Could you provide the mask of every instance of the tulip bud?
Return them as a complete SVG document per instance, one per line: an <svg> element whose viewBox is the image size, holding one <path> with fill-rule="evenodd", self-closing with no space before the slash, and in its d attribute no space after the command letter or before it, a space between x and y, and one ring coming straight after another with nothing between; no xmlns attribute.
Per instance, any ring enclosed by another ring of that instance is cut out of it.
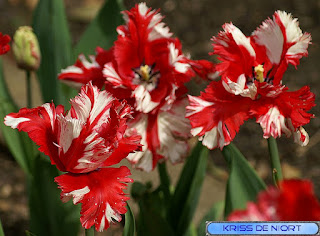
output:
<svg viewBox="0 0 320 236"><path fill-rule="evenodd" d="M30 71L38 69L40 64L41 58L40 50L39 48L39 44L36 36L33 32L32 28L28 26L22 26L18 28L18 29L15 33L13 39L13 47L12 45L13 52L17 62L18 67L22 69Z"/></svg>

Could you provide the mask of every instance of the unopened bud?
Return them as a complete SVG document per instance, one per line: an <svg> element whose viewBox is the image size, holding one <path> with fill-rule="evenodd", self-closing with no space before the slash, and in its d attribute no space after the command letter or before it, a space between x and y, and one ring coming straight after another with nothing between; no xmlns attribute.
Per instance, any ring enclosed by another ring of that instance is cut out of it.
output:
<svg viewBox="0 0 320 236"><path fill-rule="evenodd" d="M31 71L33 70L37 70L39 67L41 59L40 49L39 48L39 44L36 36L33 32L32 28L28 26L22 26L18 28L18 29L15 33L13 39L13 47L12 45L13 52L17 62L18 67L22 69Z"/></svg>

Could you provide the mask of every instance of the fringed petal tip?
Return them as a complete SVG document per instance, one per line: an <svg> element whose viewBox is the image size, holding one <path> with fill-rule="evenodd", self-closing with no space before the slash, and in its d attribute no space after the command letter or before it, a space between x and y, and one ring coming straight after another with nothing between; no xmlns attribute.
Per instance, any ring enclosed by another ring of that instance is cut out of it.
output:
<svg viewBox="0 0 320 236"><path fill-rule="evenodd" d="M119 168L104 168L91 172L83 174L65 174L55 178L55 182L57 182L61 191L61 199L65 202L72 199L74 204L81 203L81 215L80 220L83 227L87 229L91 228L94 224L96 230L100 232L109 228L111 222L116 221L121 221L121 214L125 214L127 210L126 207L126 201L130 199L123 191L127 187L126 183L130 183L134 181L128 177L131 173L127 167L122 166Z"/></svg>

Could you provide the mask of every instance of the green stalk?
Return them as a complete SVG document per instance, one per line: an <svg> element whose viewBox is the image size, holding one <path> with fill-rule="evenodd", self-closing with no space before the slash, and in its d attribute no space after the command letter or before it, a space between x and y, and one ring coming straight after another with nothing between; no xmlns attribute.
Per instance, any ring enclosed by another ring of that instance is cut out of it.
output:
<svg viewBox="0 0 320 236"><path fill-rule="evenodd" d="M89 229L85 229L85 236L94 236L95 234L94 226Z"/></svg>
<svg viewBox="0 0 320 236"><path fill-rule="evenodd" d="M32 107L32 103L31 88L31 72L27 70L26 71L26 85L27 83L26 87L27 91L26 89L27 97L27 108L31 108Z"/></svg>
<svg viewBox="0 0 320 236"><path fill-rule="evenodd" d="M168 204L169 203L171 199L170 186L170 178L167 172L166 163L164 162L162 163L158 163L158 169L160 180L160 189L163 191L165 200Z"/></svg>
<svg viewBox="0 0 320 236"><path fill-rule="evenodd" d="M271 136L268 140L268 145L270 156L272 172L273 180L274 180L274 184L277 186L279 181L280 181L283 179L280 160L278 150L276 139L272 137Z"/></svg>

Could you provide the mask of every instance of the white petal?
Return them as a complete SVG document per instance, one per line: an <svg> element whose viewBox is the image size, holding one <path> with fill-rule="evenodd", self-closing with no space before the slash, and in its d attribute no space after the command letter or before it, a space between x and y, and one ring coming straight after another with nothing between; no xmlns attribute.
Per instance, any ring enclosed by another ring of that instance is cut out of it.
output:
<svg viewBox="0 0 320 236"><path fill-rule="evenodd" d="M276 20L267 19L257 30L253 32L253 37L254 37L257 44L265 46L267 51L267 55L271 62L271 63L275 64L279 64L280 62L281 57L283 49L284 41L284 37L280 27L279 26L275 21Z"/></svg>
<svg viewBox="0 0 320 236"><path fill-rule="evenodd" d="M138 8L139 12L141 16L145 16L148 10L148 7L147 7L145 2L141 2L143 3L139 3Z"/></svg>
<svg viewBox="0 0 320 236"><path fill-rule="evenodd" d="M78 138L80 134L84 124L85 123L80 120L76 119L68 119L62 116L63 115L58 115L57 117L59 124L60 131L59 142L59 146L61 146L64 153L66 153L70 147L74 139Z"/></svg>
<svg viewBox="0 0 320 236"><path fill-rule="evenodd" d="M302 146L306 146L309 142L309 136L308 134L303 127L299 127L296 132L295 130L293 133L294 141L296 143L297 143Z"/></svg>
<svg viewBox="0 0 320 236"><path fill-rule="evenodd" d="M68 66L66 69L62 69L61 72L61 74L70 73L78 74L82 74L83 72L84 71L80 68L73 65L72 66Z"/></svg>
<svg viewBox="0 0 320 236"><path fill-rule="evenodd" d="M148 40L151 41L162 38L169 38L173 35L170 31L169 27L167 27L162 21L154 26L152 31L150 32L148 36Z"/></svg>
<svg viewBox="0 0 320 236"><path fill-rule="evenodd" d="M85 187L81 189L78 189L65 194L64 195L62 200L63 202L67 202L69 199L73 197L73 203L76 204L83 199L84 195L90 192L90 190L88 186Z"/></svg>
<svg viewBox="0 0 320 236"><path fill-rule="evenodd" d="M159 105L159 103L151 101L151 96L149 92L143 84L141 85L139 85L133 92L133 96L135 97L136 101L136 110L139 111L146 113L148 113L153 110L153 109Z"/></svg>
<svg viewBox="0 0 320 236"><path fill-rule="evenodd" d="M105 64L103 72L104 76L108 82L112 83L115 86L121 86L123 83L122 79L120 77L112 65L112 63L107 63L109 64Z"/></svg>
<svg viewBox="0 0 320 236"><path fill-rule="evenodd" d="M128 130L125 132L129 133L133 131L134 130L141 136L141 140L140 142L142 145L142 151L140 152L130 153L127 158L130 162L134 164L138 163L141 158L145 155L149 155L145 153L147 152L148 147L146 139L146 133L148 117L146 114L141 114L137 117L131 122L129 124L130 129L126 129ZM152 154L151 157L152 159Z"/></svg>
<svg viewBox="0 0 320 236"><path fill-rule="evenodd" d="M176 48L175 47L174 43L170 43L168 47L169 47L169 53L170 51L169 57L169 61L172 66L174 66L175 70L180 73L186 73L190 67L190 65L186 63L178 62L184 58L184 55L179 55L179 50Z"/></svg>
<svg viewBox="0 0 320 236"><path fill-rule="evenodd" d="M169 111L161 112L158 117L157 123L158 127L158 134L160 145L160 149L157 153L165 157L165 158L169 158L172 163L176 163L182 160L187 154L188 149L188 145L187 141L189 137L191 127L189 121L185 116L185 108L187 104L187 99L175 103Z"/></svg>
<svg viewBox="0 0 320 236"><path fill-rule="evenodd" d="M191 131L190 131L193 136L197 136L203 129L203 127L198 127L191 129Z"/></svg>
<svg viewBox="0 0 320 236"><path fill-rule="evenodd" d="M251 84L246 87L248 88L245 88L246 80L246 78L244 74L241 74L238 78L237 82L234 82L227 78L228 79L227 83L224 81L222 81L222 83L227 92L237 95L240 95L244 97L250 97L251 99L255 99L257 91L257 88L254 83Z"/></svg>
<svg viewBox="0 0 320 236"><path fill-rule="evenodd" d="M94 128L101 126L102 123L106 122L109 115L109 109L104 109L108 106L111 106L111 102L113 101L113 97L105 91L99 91L97 87L92 85L83 87L79 95L74 98L71 102L71 104L77 114L77 118L85 122L89 119L90 124L93 123L98 116L101 115ZM88 97L88 89L92 89L93 91L93 97L91 98Z"/></svg>
<svg viewBox="0 0 320 236"><path fill-rule="evenodd" d="M54 129L54 116L53 112L51 108L51 105L48 103L46 103L41 106L44 107L46 111L49 116L51 124L52 130Z"/></svg>
<svg viewBox="0 0 320 236"><path fill-rule="evenodd" d="M187 106L187 112L186 116L188 117L199 112L200 112L206 107L214 105L214 103L209 102L202 99L198 97L189 95L188 96L190 103L190 104L191 105Z"/></svg>
<svg viewBox="0 0 320 236"><path fill-rule="evenodd" d="M259 123L262 128L264 133L263 137L265 138L269 138L271 136L275 138L280 137L282 133L284 133L288 136L290 136L291 132L289 128L287 127L285 117L280 113L279 109L275 106L271 108L270 108L266 114L260 117L257 121L257 123Z"/></svg>
<svg viewBox="0 0 320 236"><path fill-rule="evenodd" d="M254 57L256 56L256 54L250 42L250 38L248 38L242 33L240 29L239 29L235 26L232 24L225 24L224 26L224 30L227 32L231 33L233 38L235 41L237 45L245 47L251 56ZM222 42L220 41L219 41L220 43Z"/></svg>
<svg viewBox="0 0 320 236"><path fill-rule="evenodd" d="M202 141L202 144L210 149L212 149L218 146L218 143L220 143L219 138L220 140L220 134L218 133L218 129L219 128L215 127L209 131L207 131L204 135L199 138L200 141ZM222 141L224 141L223 134L222 136Z"/></svg>
<svg viewBox="0 0 320 236"><path fill-rule="evenodd" d="M136 166L137 168L147 172L151 172L153 168L153 156L150 150L146 150L141 157L137 165Z"/></svg>
<svg viewBox="0 0 320 236"><path fill-rule="evenodd" d="M7 126L9 126L14 129L17 128L17 127L19 124L30 120L29 118L19 117L21 118L15 118L8 115L4 118L4 124Z"/></svg>

